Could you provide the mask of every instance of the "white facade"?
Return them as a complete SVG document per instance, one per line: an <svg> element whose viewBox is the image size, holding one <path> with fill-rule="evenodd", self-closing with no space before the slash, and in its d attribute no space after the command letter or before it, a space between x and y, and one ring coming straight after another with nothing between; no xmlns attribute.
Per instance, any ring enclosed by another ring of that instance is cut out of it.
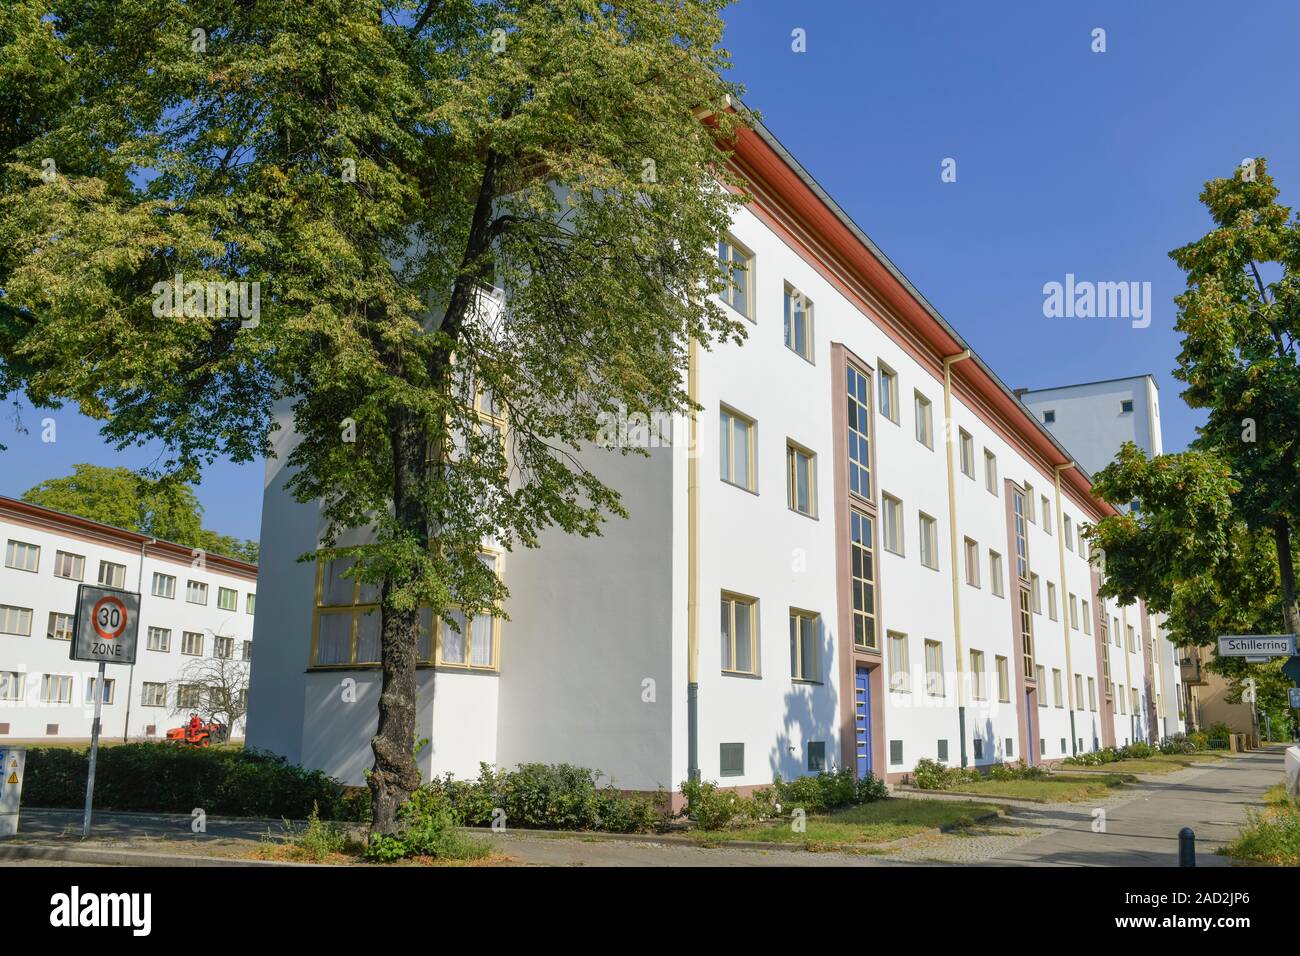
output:
<svg viewBox="0 0 1300 956"><path fill-rule="evenodd" d="M611 520L600 538L585 539L549 532L536 550L512 549L497 564L511 593L493 667L423 665L416 737L433 741L418 755L422 773L473 776L480 761L510 767L525 761L566 762L600 769L622 789L674 791L692 770L688 699L693 615L698 639L697 768L702 778L742 787L849 764L896 781L923 757L979 765L1026 759L1053 761L1130 737L1104 681L1095 572L1082 552L1079 528L1113 510L1093 498L1071 459L976 356L952 364L952 465L945 442L943 358L962 354L964 343L761 128L741 148L795 173L791 180L767 181L734 220L730 238L749 258L747 342L701 350L692 381L702 408L697 450L681 440L644 458L591 449L584 463L621 491L631 518ZM319 514L286 494L284 461L294 439L287 415L266 468L260 582L279 596L259 609L258 629L279 635L259 658L250 687L249 742L358 785L369 765L379 675L374 663L320 657L320 611L316 568L293 561L320 539ZM851 364L868 381L870 480L864 496L847 490L846 372ZM875 648L855 649L851 535L854 510L870 523ZM1035 590L1032 672L1023 674L1013 496L1028 501L1026 591ZM724 481L720 419L724 411L752 425L752 480ZM737 630L727 601L752 608L754 668L726 667L720 608ZM811 302L811 345L802 355L785 343L786 292ZM813 457L810 515L790 505L791 447ZM808 667L796 674L790 634L792 614L810 619ZM1132 654L1113 656L1124 686L1146 687L1140 643ZM900 504L902 540L885 547L885 495ZM869 746L858 748L858 672L869 696ZM930 402L929 442L918 439L916 394ZM922 522L932 522L932 542L922 562ZM692 501L692 469L698 470L698 500ZM882 394L892 397L893 415L883 413Z"/></svg>
<svg viewBox="0 0 1300 956"><path fill-rule="evenodd" d="M63 626L70 628L80 583L105 583L142 594L136 664L106 666L101 732L104 738L129 740L165 737L167 729L182 724L192 708L178 706L178 687L192 663L228 651L233 662L251 661L257 566L211 554L196 558L188 548L7 498L0 498L0 537L5 547L5 564L0 567L0 668L4 696L0 701L0 741L44 742L90 739L93 716L93 687L98 665L69 659L71 647ZM243 736L243 724L235 725L232 736Z"/></svg>
<svg viewBox="0 0 1300 956"><path fill-rule="evenodd" d="M1093 475L1115 459L1124 441L1132 442L1150 458L1164 454L1157 387L1153 376L1141 375L1076 385L1016 391L1022 402L1077 457L1081 465ZM1136 679L1144 701L1148 692L1155 698L1150 702L1155 711L1154 735L1159 739L1186 730L1186 721L1179 708L1184 696L1176 648L1165 637L1162 615L1151 615L1153 658L1149 685L1145 668L1124 678L1126 688L1132 688ZM1126 706L1130 718L1117 714L1116 734L1120 743L1133 736L1131 699ZM1147 731L1139 718L1136 738L1145 740ZM1139 714L1149 714L1144 702Z"/></svg>

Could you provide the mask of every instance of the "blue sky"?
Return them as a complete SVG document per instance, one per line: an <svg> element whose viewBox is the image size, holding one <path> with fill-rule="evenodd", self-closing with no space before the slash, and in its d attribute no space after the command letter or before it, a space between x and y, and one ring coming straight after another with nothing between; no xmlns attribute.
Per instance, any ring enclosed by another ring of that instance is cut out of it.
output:
<svg viewBox="0 0 1300 956"><path fill-rule="evenodd" d="M1300 203L1300 130L1295 111L1300 5L1289 0L1236 5L1200 0L1136 3L929 2L744 0L726 12L735 78L746 86L745 101L1010 386L1035 388L1151 372L1159 382L1166 451L1185 448L1202 416L1183 405L1172 371L1178 350L1173 301L1184 281L1166 253L1204 234L1210 222L1196 199L1205 180L1228 174L1244 156L1266 156L1285 202ZM13 495L82 461L142 467L157 459L150 448L118 452L99 441L94 424L67 410L57 412L57 442L41 442L39 413L23 410L29 435L16 434L8 410L0 419L0 493ZM1078 280L1151 282L1154 303L1150 328L1136 329L1124 319L1044 318L1042 286L1071 272ZM218 463L208 470L198 491L210 528L242 537L259 535L262 466ZM941 182L941 163L955 158L957 182ZM1106 53L1091 52L1093 29L1106 30ZM807 52L792 52L792 29L805 30Z"/></svg>

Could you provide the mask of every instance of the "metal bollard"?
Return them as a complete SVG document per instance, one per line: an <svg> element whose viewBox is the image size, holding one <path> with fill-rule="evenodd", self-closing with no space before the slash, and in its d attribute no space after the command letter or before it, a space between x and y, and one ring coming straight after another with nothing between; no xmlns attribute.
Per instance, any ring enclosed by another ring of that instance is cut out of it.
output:
<svg viewBox="0 0 1300 956"><path fill-rule="evenodd" d="M1178 838L1179 842L1179 867L1195 867L1195 832L1189 827L1184 827L1179 832Z"/></svg>

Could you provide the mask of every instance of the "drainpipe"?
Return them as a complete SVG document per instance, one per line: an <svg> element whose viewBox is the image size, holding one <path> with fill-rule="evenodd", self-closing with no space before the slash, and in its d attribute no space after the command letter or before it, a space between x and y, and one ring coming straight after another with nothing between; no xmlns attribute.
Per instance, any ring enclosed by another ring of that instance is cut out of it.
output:
<svg viewBox="0 0 1300 956"><path fill-rule="evenodd" d="M128 685L123 732L123 743L127 743L129 736L129 723L133 693L133 681L135 664L131 663L128 674ZM140 596L140 604L142 610L143 602L142 580L147 547L157 542L155 538L151 538L141 543L140 554L140 563L137 582L137 592ZM137 619L137 636L136 655L138 659L138 626L139 622Z"/></svg>
<svg viewBox="0 0 1300 956"><path fill-rule="evenodd" d="M688 584L687 655L687 685L688 781L695 782L700 779L698 747L699 726L698 707L699 631L699 460L698 387L699 344L692 336L688 349L688 397L691 405L689 425L687 505L688 503L688 544L687 567Z"/></svg>
<svg viewBox="0 0 1300 956"><path fill-rule="evenodd" d="M1067 670L1067 686L1071 732L1070 741L1071 753L1077 756L1078 752L1076 728L1076 707L1074 679L1072 664L1070 625L1068 601L1069 593L1066 578L1065 547L1061 490L1061 472L1074 466L1073 461L1054 466L1054 479L1056 510L1056 527L1061 588L1061 615L1065 646Z"/></svg>
<svg viewBox="0 0 1300 956"><path fill-rule="evenodd" d="M951 369L952 365L971 356L971 351L967 349L943 359L944 387L944 414L948 491L950 542L950 562L953 616L953 626L957 667L957 686L960 752L960 766L967 767L965 664L961 633L960 588L958 573L957 513L955 476L953 454L953 425L951 398Z"/></svg>

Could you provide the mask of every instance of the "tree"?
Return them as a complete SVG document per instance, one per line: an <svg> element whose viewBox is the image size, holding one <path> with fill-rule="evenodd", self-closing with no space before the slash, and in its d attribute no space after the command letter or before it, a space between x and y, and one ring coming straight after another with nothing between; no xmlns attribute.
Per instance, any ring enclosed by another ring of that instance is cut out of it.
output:
<svg viewBox="0 0 1300 956"><path fill-rule="evenodd" d="M1292 538L1300 508L1300 483L1295 476L1300 437L1300 372L1295 339L1300 322L1300 223L1278 199L1263 158L1245 163L1231 178L1210 180L1200 196L1215 224L1203 238L1170 253L1187 275L1187 290L1176 298L1182 345L1174 375L1188 386L1181 395L1192 407L1208 409L1208 417L1188 452L1148 459L1130 443L1096 478L1096 491L1112 503L1139 502L1137 512L1105 518L1090 531L1092 542L1105 553L1106 579L1102 594L1129 601L1142 596L1153 611L1168 613L1172 640L1180 644L1210 644L1223 633L1300 632ZM1212 666L1238 683L1253 666L1224 660Z"/></svg>
<svg viewBox="0 0 1300 956"><path fill-rule="evenodd" d="M192 711L221 723L227 736L233 733L236 723L246 717L249 664L232 656L197 657L186 664L176 678L169 681L168 697L173 701L172 712L186 715ZM214 647L219 636L213 634ZM188 695L181 692L182 687L188 689Z"/></svg>
<svg viewBox="0 0 1300 956"><path fill-rule="evenodd" d="M691 343L742 337L743 329L709 298L725 286L714 251L739 199L724 148L742 119L729 109L719 0L347 2L237 4L167 0L19 0L0 22L20 39L9 58L45 68L39 109L26 89L0 89L0 105L24 131L5 157L20 183L0 205L0 246L22 250L0 277L12 314L0 338L6 381L38 405L67 400L104 419L103 435L121 443L157 438L170 450L168 472L186 478L218 454L239 461L270 453L276 403L289 410L298 441L287 458L294 495L320 505L326 528L317 555L351 560L349 575L380 587L382 682L372 775L373 833L395 833L397 809L419 783L413 752L420 607L455 626L450 608L498 613L507 589L478 558L484 540L534 547L544 527L590 536L624 509L617 491L598 480L580 457L610 414L669 415L693 410L684 383ZM202 295L207 281L260 306L232 316L229 295ZM339 547L339 534L360 526L374 529L369 544ZM509 422L505 437L482 420L488 404ZM57 178L40 180L41 158L59 157ZM26 74L0 59L0 83ZM183 308L170 293L183 274Z"/></svg>
<svg viewBox="0 0 1300 956"><path fill-rule="evenodd" d="M72 475L46 480L23 493L22 500L27 502L213 553L256 562L259 548L256 541L243 541L202 528L203 508L191 487L183 482L168 479L154 480L124 467L110 467L76 463Z"/></svg>

